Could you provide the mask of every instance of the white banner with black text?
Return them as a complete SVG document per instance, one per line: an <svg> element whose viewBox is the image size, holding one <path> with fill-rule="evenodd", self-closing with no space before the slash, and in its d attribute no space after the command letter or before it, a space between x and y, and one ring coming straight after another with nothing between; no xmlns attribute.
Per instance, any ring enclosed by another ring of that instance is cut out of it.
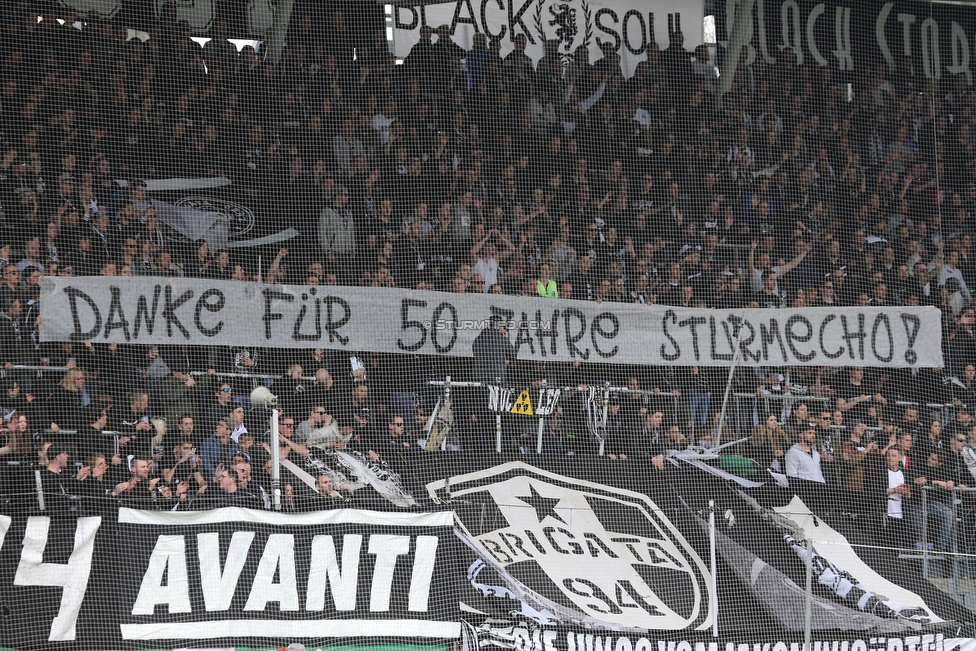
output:
<svg viewBox="0 0 976 651"><path fill-rule="evenodd" d="M622 69L627 76L631 75L639 62L645 60L648 45L655 42L661 50L668 48L673 32L682 31L685 49L690 51L703 42L703 1L659 0L648 3L623 2L611 0L597 2L584 0L457 0L444 2L393 5L394 35L394 54L405 58L420 39L420 29L424 24L436 28L445 24L451 29L453 40L465 50L471 50L474 35L481 32L490 40L500 40L502 58L512 52L516 36L524 35L526 39L526 54L535 62L542 58L546 41L555 42L558 53L571 56L579 46L588 49L591 62L601 59L604 45L620 56Z"/></svg>
<svg viewBox="0 0 976 651"><path fill-rule="evenodd" d="M738 337L738 364L753 366L776 365L932 367L943 366L940 311L933 307L857 307L723 310L491 295L459 294L386 288L283 286L200 279L141 277L44 278L41 296L41 341L85 341L149 344L235 345L292 348L299 347L471 357L475 339L489 327L489 317L500 317L519 360L641 364L728 366L732 361Z"/></svg>

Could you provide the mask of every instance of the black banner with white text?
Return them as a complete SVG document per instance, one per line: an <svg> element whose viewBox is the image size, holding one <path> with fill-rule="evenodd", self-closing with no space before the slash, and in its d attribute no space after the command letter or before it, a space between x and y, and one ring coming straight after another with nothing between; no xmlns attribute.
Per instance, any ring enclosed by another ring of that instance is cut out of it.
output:
<svg viewBox="0 0 976 651"><path fill-rule="evenodd" d="M535 651L789 651L808 621L823 651L976 651L971 614L924 579L921 565L878 543L876 528L822 512L815 499L800 499L802 487L736 483L683 460L671 459L661 471L640 460L522 455L516 459L459 453L432 453L425 467L426 497L416 494L424 510L377 511L346 508L281 513L234 508L179 512L105 508L99 516L63 517L35 514L0 515L0 648L60 650L254 646L299 639L312 644L437 644L460 637L468 651L490 646ZM814 548L810 615L805 616L803 535ZM705 510L712 498L718 517L713 567ZM723 637L711 638L715 624Z"/></svg>
<svg viewBox="0 0 976 651"><path fill-rule="evenodd" d="M916 76L931 79L947 78L957 74L964 74L968 85L972 85L971 52L976 52L976 8L966 3L913 2L906 0L895 2L861 2L794 0L757 0L747 3L730 0L715 3L717 37L721 46L728 47L735 15L740 8L751 7L753 18L746 31L747 58L738 65L750 65L759 58L771 65L783 60L783 49L789 48L795 53L797 64L829 68L839 72L864 72L881 63L892 72L908 59Z"/></svg>
<svg viewBox="0 0 976 651"><path fill-rule="evenodd" d="M3 644L27 649L44 640L46 648L91 648L95 639L106 648L155 648L164 640L182 646L205 640L218 647L220 641L289 638L367 639L427 643L459 636L457 582L436 579L452 575L456 554L452 512L402 513L341 509L288 514L227 508L181 513L119 509L118 518L103 516L72 519L42 516L15 519L0 514L0 601L8 617L3 618Z"/></svg>

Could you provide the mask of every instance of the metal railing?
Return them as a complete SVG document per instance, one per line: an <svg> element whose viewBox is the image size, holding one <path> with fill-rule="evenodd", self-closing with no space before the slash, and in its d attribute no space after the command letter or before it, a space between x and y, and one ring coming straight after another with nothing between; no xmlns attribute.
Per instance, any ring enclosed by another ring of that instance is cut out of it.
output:
<svg viewBox="0 0 976 651"><path fill-rule="evenodd" d="M217 371L213 373L206 371L192 371L188 374L195 377L211 375L222 378L243 379L265 380L269 379L274 380L282 378L286 376L279 374L241 373ZM41 373L46 372L67 372L75 368L82 368L82 365L70 366L30 365L14 365L12 370L6 370L0 366L0 377L4 377L8 374L14 373L18 371L24 371ZM301 380L314 382L317 379L313 376L303 376Z"/></svg>
<svg viewBox="0 0 976 651"><path fill-rule="evenodd" d="M222 378L243 379L266 380L268 379L273 380L281 379L286 376L278 374L253 374L243 373L223 372L217 371L211 374L207 371L191 371L189 375L196 377L211 375ZM317 378L313 376L304 376L301 379L305 381L315 382Z"/></svg>
<svg viewBox="0 0 976 651"><path fill-rule="evenodd" d="M99 435L111 436L113 439L113 456L119 454L120 450L119 438L131 435L126 433L104 429L99 431ZM74 436L78 434L78 430L59 428L58 432L56 433L49 429L41 431L57 436L65 435L70 436Z"/></svg>
<svg viewBox="0 0 976 651"><path fill-rule="evenodd" d="M921 487L921 530L918 536L921 540L921 556L923 564L923 575L926 579L930 579L930 559L936 555L941 558L947 554L951 554L952 564L952 572L949 584L949 592L960 595L959 586L960 563L965 556L973 560L976 549L959 549L960 538L964 537L972 548L973 541L965 538L967 525L966 516L971 514L964 512L960 518L960 509L966 494L976 494L976 487L969 487L965 488L957 487L947 490L941 487L926 485ZM951 548L946 550L929 551L928 537L929 495L932 491L949 493L951 509Z"/></svg>
<svg viewBox="0 0 976 651"><path fill-rule="evenodd" d="M772 411L772 403L783 403L789 401L795 403L817 404L825 406L831 404L834 399L820 396L789 394L765 394L761 397L755 392L732 392L731 397L733 414L731 429L740 436L750 436L752 426L756 424L753 420L751 411L755 409L760 414ZM749 410L745 415L744 410Z"/></svg>
<svg viewBox="0 0 976 651"><path fill-rule="evenodd" d="M627 387L615 386L606 383L599 387L602 398L602 406L601 425L605 427L611 394L632 395L640 394L645 398L661 398L671 401L670 411L675 415L679 398L670 392L662 391L656 394L653 390L631 389ZM496 384L468 381L454 381L450 376L446 376L445 380L429 380L425 383L429 386L444 387L445 399L449 398L453 388L484 388L500 385ZM589 393L590 386L556 386L542 385L542 388L558 390L562 393ZM536 454L542 454L546 418L539 416L538 421L537 437L535 449ZM495 425L496 441L495 449L496 453L502 453L502 413L496 413ZM599 442L598 455L603 457L605 453L605 439ZM443 450L446 445L446 439L441 445Z"/></svg>

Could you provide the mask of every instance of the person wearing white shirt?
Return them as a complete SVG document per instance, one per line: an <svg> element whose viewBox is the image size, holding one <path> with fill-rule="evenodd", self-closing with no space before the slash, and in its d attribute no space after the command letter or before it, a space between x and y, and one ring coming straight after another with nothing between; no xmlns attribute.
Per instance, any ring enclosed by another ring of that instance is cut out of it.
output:
<svg viewBox="0 0 976 651"><path fill-rule="evenodd" d="M821 459L819 453L814 447L817 437L815 428L809 427L799 434L799 441L792 446L785 455L787 476L799 479L821 483L826 483L822 471L820 463Z"/></svg>
<svg viewBox="0 0 976 651"><path fill-rule="evenodd" d="M397 121L396 113L397 107L395 99L390 98L382 111L378 112L371 117L371 126L378 134L381 144L385 145L388 141L393 123Z"/></svg>
<svg viewBox="0 0 976 651"><path fill-rule="evenodd" d="M882 481L886 498L884 519L887 539L893 544L900 547L904 547L914 539L907 516L906 501L910 499L912 494L911 487L906 481L903 465L904 453L896 446L890 446L885 453L886 465L882 472Z"/></svg>
<svg viewBox="0 0 976 651"><path fill-rule="evenodd" d="M950 251L947 255L942 267L939 270L937 284L941 287L945 286L949 278L954 278L958 281L960 294L961 298L967 303L972 302L972 298L962 273L958 268L958 260L959 256L958 251Z"/></svg>
<svg viewBox="0 0 976 651"><path fill-rule="evenodd" d="M481 291L486 293L491 286L498 282L499 263L514 252L515 248L509 239L493 228L489 230L483 239L475 244L470 251L471 255L479 258L471 268L472 275L476 274L482 277L485 285ZM497 236L505 248L503 251L499 251L496 245L490 241L493 235Z"/></svg>
<svg viewBox="0 0 976 651"><path fill-rule="evenodd" d="M245 412L243 407L240 403L234 402L231 409L228 413L226 421L228 426L232 433L230 438L237 444L241 435L248 433L245 424L244 426Z"/></svg>

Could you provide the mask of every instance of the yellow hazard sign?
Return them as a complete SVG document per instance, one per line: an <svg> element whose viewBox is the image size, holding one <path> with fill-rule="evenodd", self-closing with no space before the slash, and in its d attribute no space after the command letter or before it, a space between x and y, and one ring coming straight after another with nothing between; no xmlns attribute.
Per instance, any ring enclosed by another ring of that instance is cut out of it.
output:
<svg viewBox="0 0 976 651"><path fill-rule="evenodd" d="M520 393L513 406L509 412L513 414L524 415L533 416L533 410L528 389L524 389Z"/></svg>

